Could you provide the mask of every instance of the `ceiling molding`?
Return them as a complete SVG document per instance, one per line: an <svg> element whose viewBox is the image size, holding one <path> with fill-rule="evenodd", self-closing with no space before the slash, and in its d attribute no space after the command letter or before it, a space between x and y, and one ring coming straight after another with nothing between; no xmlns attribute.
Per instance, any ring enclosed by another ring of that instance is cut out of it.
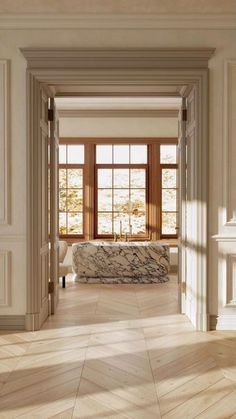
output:
<svg viewBox="0 0 236 419"><path fill-rule="evenodd" d="M115 49L89 49L67 48L62 48L24 48L20 49L27 62L29 69L42 69L55 68L62 70L69 69L84 70L87 72L92 71L107 70L107 69L119 71L124 69L128 71L136 69L140 71L148 70L167 69L194 69L199 68L204 69L208 67L208 60L214 54L215 48L163 48L141 49L137 48Z"/></svg>
<svg viewBox="0 0 236 419"><path fill-rule="evenodd" d="M123 110L109 110L99 109L95 110L67 109L59 109L58 111L59 117L67 117L65 118L72 117L76 118L83 117L123 117L121 118L128 117L126 118L135 117L141 117L146 118L155 117L170 118L174 118L178 117L178 110L175 109L171 110L129 110L131 109Z"/></svg>
<svg viewBox="0 0 236 419"><path fill-rule="evenodd" d="M81 14L58 14L51 13L47 14L0 14L0 29L15 29L19 30L30 29L49 29L53 30L60 29L87 29L91 30L104 29L114 30L119 29L146 30L161 29L165 29L169 30L174 29L188 30L197 29L219 30L232 29L236 29L236 14L222 14L218 13L212 14L202 14L198 13L192 14L140 14Z"/></svg>

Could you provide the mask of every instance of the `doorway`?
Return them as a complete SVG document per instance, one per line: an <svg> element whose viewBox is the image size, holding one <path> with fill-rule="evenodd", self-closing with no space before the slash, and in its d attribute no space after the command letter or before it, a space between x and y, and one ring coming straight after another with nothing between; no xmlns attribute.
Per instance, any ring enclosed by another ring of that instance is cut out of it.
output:
<svg viewBox="0 0 236 419"><path fill-rule="evenodd" d="M183 285L186 302L186 313L198 331L208 329L207 301L207 156L208 132L207 128L208 114L207 102L208 70L208 60L213 53L212 49L183 50L124 50L104 51L61 49L23 49L22 52L28 62L28 89L27 93L28 103L28 267L27 287L28 291L26 326L27 330L35 330L39 328L47 316L47 294L45 277L47 277L48 239L46 235L42 236L42 225L45 225L46 207L40 204L41 199L40 192L44 188L42 175L45 171L45 161L42 160L43 152L46 148L46 139L43 135L42 128L43 124L42 120L45 110L45 105L47 97L74 92L88 97L92 95L101 96L107 95L128 96L149 96L177 94L186 99L187 108L186 135L181 136L183 145L189 144L187 169L183 168L187 173L187 183L182 183L183 191L186 185L187 195L182 194L183 206L186 201L186 214L194 223L182 221L180 234L183 239L181 243L181 281Z"/></svg>
<svg viewBox="0 0 236 419"><path fill-rule="evenodd" d="M170 255L170 270L172 276L177 270L177 250L178 208L177 204L178 190L177 186L178 180L178 116L182 101L180 97L103 97L102 99L97 97L65 96L55 98L59 119L59 230L60 244L68 247L64 265L72 267L72 252L77 242L81 253L84 241L98 242L112 245L113 243L122 241L124 253L131 243L138 242L134 249L136 256L141 246L146 246L147 242L158 241L159 246L167 243ZM132 280L124 274L119 278L115 277L115 269L110 269L106 274L101 268L102 263L100 254L99 265L92 273L96 275L93 279L87 275L80 281L92 283L129 283L134 281L137 283L161 281L162 274L161 261L158 265L158 274L156 278L152 275L141 278L136 265L137 279ZM156 247L158 261L163 248ZM153 267L147 259L145 265L147 270ZM71 276L67 274L66 283L70 283ZM114 255L115 250L111 246L113 250L111 258L117 260ZM91 267L91 260L86 265ZM79 266L76 263L75 272ZM105 278L108 274L112 278ZM103 265L107 266L104 259ZM144 265L142 260L140 267ZM165 275L165 265L163 271Z"/></svg>

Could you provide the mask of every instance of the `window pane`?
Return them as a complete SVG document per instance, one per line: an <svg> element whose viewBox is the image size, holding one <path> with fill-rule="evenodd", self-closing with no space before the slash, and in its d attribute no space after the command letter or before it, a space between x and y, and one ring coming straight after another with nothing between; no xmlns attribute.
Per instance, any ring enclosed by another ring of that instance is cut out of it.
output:
<svg viewBox="0 0 236 419"><path fill-rule="evenodd" d="M143 189L132 189L131 192L131 206L132 214L136 215L137 214L141 211L145 211L146 195L145 190Z"/></svg>
<svg viewBox="0 0 236 419"><path fill-rule="evenodd" d="M165 235L172 234L176 234L176 228L175 230L176 225L177 213L167 213L163 212L162 215L162 234L167 234Z"/></svg>
<svg viewBox="0 0 236 419"><path fill-rule="evenodd" d="M68 188L82 188L83 186L83 169L68 169Z"/></svg>
<svg viewBox="0 0 236 419"><path fill-rule="evenodd" d="M114 187L117 188L129 188L129 169L114 169Z"/></svg>
<svg viewBox="0 0 236 419"><path fill-rule="evenodd" d="M131 179L130 180L131 183L130 184L131 188L145 188L146 186L146 173L145 169L131 169L130 172Z"/></svg>
<svg viewBox="0 0 236 419"><path fill-rule="evenodd" d="M67 148L67 163L73 164L71 163L78 164L84 164L84 145L68 145Z"/></svg>
<svg viewBox="0 0 236 419"><path fill-rule="evenodd" d="M112 234L112 213L98 213L98 234Z"/></svg>
<svg viewBox="0 0 236 419"><path fill-rule="evenodd" d="M96 148L96 163L99 164L111 164L112 162L112 145L97 145Z"/></svg>
<svg viewBox="0 0 236 419"><path fill-rule="evenodd" d="M98 188L112 188L112 169L98 169Z"/></svg>
<svg viewBox="0 0 236 419"><path fill-rule="evenodd" d="M125 212L129 212L129 190L127 189L118 189L114 190L114 210L117 211Z"/></svg>
<svg viewBox="0 0 236 419"><path fill-rule="evenodd" d="M68 234L83 234L83 220L82 213L68 213Z"/></svg>
<svg viewBox="0 0 236 419"><path fill-rule="evenodd" d="M66 163L66 145L59 145L59 163L63 164Z"/></svg>
<svg viewBox="0 0 236 419"><path fill-rule="evenodd" d="M160 148L160 158L161 164L166 163L173 163L173 164L177 163L177 156L176 151L177 153L177 146L175 145L161 145Z"/></svg>
<svg viewBox="0 0 236 419"><path fill-rule="evenodd" d="M146 164L147 162L147 145L131 145L130 149L131 157L131 163L142 164Z"/></svg>
<svg viewBox="0 0 236 419"><path fill-rule="evenodd" d="M176 188L176 176L177 170L175 169L162 169L162 187L165 188Z"/></svg>
<svg viewBox="0 0 236 419"><path fill-rule="evenodd" d="M98 211L112 211L112 189L99 189L98 192Z"/></svg>
<svg viewBox="0 0 236 419"><path fill-rule="evenodd" d="M136 216L135 214L131 216L132 234L144 234L146 231L146 220L145 213L143 212L139 212Z"/></svg>
<svg viewBox="0 0 236 419"><path fill-rule="evenodd" d="M81 189L75 190L77 189L68 189L67 192L67 211L82 211L83 207L83 192Z"/></svg>
<svg viewBox="0 0 236 419"><path fill-rule="evenodd" d="M66 211L66 189L61 189L59 192L59 211Z"/></svg>
<svg viewBox="0 0 236 419"><path fill-rule="evenodd" d="M66 218L67 214L65 212L63 213L60 212L59 215L59 233L62 234L66 234L67 232L66 222Z"/></svg>
<svg viewBox="0 0 236 419"><path fill-rule="evenodd" d="M65 169L59 169L59 188L66 188L67 184L67 170Z"/></svg>
<svg viewBox="0 0 236 419"><path fill-rule="evenodd" d="M176 211L177 204L176 199L176 190L174 189L163 189L162 192L162 210L165 211Z"/></svg>
<svg viewBox="0 0 236 419"><path fill-rule="evenodd" d="M119 164L124 164L129 163L129 145L114 145L114 163Z"/></svg>
<svg viewBox="0 0 236 419"><path fill-rule="evenodd" d="M129 216L128 214L120 213L114 213L114 232L115 232L120 235L120 231L122 234L122 235L126 233L129 234L130 230L130 223Z"/></svg>

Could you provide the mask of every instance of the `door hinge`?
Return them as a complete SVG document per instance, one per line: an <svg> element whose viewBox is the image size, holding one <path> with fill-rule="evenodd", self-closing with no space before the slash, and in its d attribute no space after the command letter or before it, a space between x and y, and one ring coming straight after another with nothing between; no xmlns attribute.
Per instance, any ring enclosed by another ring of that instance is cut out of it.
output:
<svg viewBox="0 0 236 419"><path fill-rule="evenodd" d="M49 282L48 285L48 292L49 294L53 294L54 292L54 282Z"/></svg>
<svg viewBox="0 0 236 419"><path fill-rule="evenodd" d="M54 119L54 113L53 109L48 109L48 121L52 122Z"/></svg>
<svg viewBox="0 0 236 419"><path fill-rule="evenodd" d="M187 121L187 109L182 109L182 121Z"/></svg>

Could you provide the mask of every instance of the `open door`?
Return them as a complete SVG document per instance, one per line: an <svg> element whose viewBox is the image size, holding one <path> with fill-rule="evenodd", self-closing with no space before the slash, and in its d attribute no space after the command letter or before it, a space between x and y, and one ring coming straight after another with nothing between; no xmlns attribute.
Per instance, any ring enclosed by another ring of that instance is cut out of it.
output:
<svg viewBox="0 0 236 419"><path fill-rule="evenodd" d="M197 162L197 143L198 139L197 126L197 98L196 87L194 86L187 93L183 101L181 112L181 118L179 122L179 187L180 189L179 200L179 264L180 298L181 312L186 314L197 330L207 326L202 323L202 314L200 310L201 305L199 289L200 279L198 273L198 263L199 251L203 251L199 247L197 240L201 221L198 217L199 210L197 206L201 205L198 198L197 181L197 175L198 171Z"/></svg>
<svg viewBox="0 0 236 419"><path fill-rule="evenodd" d="M50 243L48 225L48 207L49 203L48 186L49 179L48 174L49 161L48 144L48 97L47 92L39 84L37 87L38 91L39 105L34 114L34 119L38 118L39 124L38 130L39 136L39 140L36 145L36 155L38 160L35 158L30 164L36 166L38 171L38 177L34 182L34 193L37 197L40 204L34 210L38 216L38 224L32 228L32 233L38 238L34 240L38 246L32 250L38 255L37 264L34 268L33 275L36 275L37 281L37 310L30 322L30 329L38 330L47 318L49 313L49 302L48 283L50 276ZM33 131L31 135L35 135Z"/></svg>
<svg viewBox="0 0 236 419"><path fill-rule="evenodd" d="M179 112L178 121L178 192L178 207L179 211L178 228L178 272L179 294L179 305L181 313L185 313L186 285L186 168L187 170L186 161L186 100L187 99L183 98L181 108Z"/></svg>
<svg viewBox="0 0 236 419"><path fill-rule="evenodd" d="M197 134L196 130L197 122L197 104L196 89L194 86L186 97L186 169L186 194L185 215L186 219L185 232L185 266L186 272L185 276L186 286L185 312L197 330L199 328L198 321L200 314L199 312L198 301L200 297L198 294L198 285L200 281L198 277L198 267L197 260L199 248L197 241L198 233L197 229L200 228L200 221L197 217L198 212L197 181L197 174L198 170L197 165Z"/></svg>
<svg viewBox="0 0 236 419"><path fill-rule="evenodd" d="M55 313L58 301L59 285L59 230L58 225L59 223L58 216L58 170L59 148L59 121L54 98L49 98L49 111L48 113L50 126L49 127L50 158L50 210L49 214L50 234L50 279L49 283L50 303L50 309L51 315Z"/></svg>

